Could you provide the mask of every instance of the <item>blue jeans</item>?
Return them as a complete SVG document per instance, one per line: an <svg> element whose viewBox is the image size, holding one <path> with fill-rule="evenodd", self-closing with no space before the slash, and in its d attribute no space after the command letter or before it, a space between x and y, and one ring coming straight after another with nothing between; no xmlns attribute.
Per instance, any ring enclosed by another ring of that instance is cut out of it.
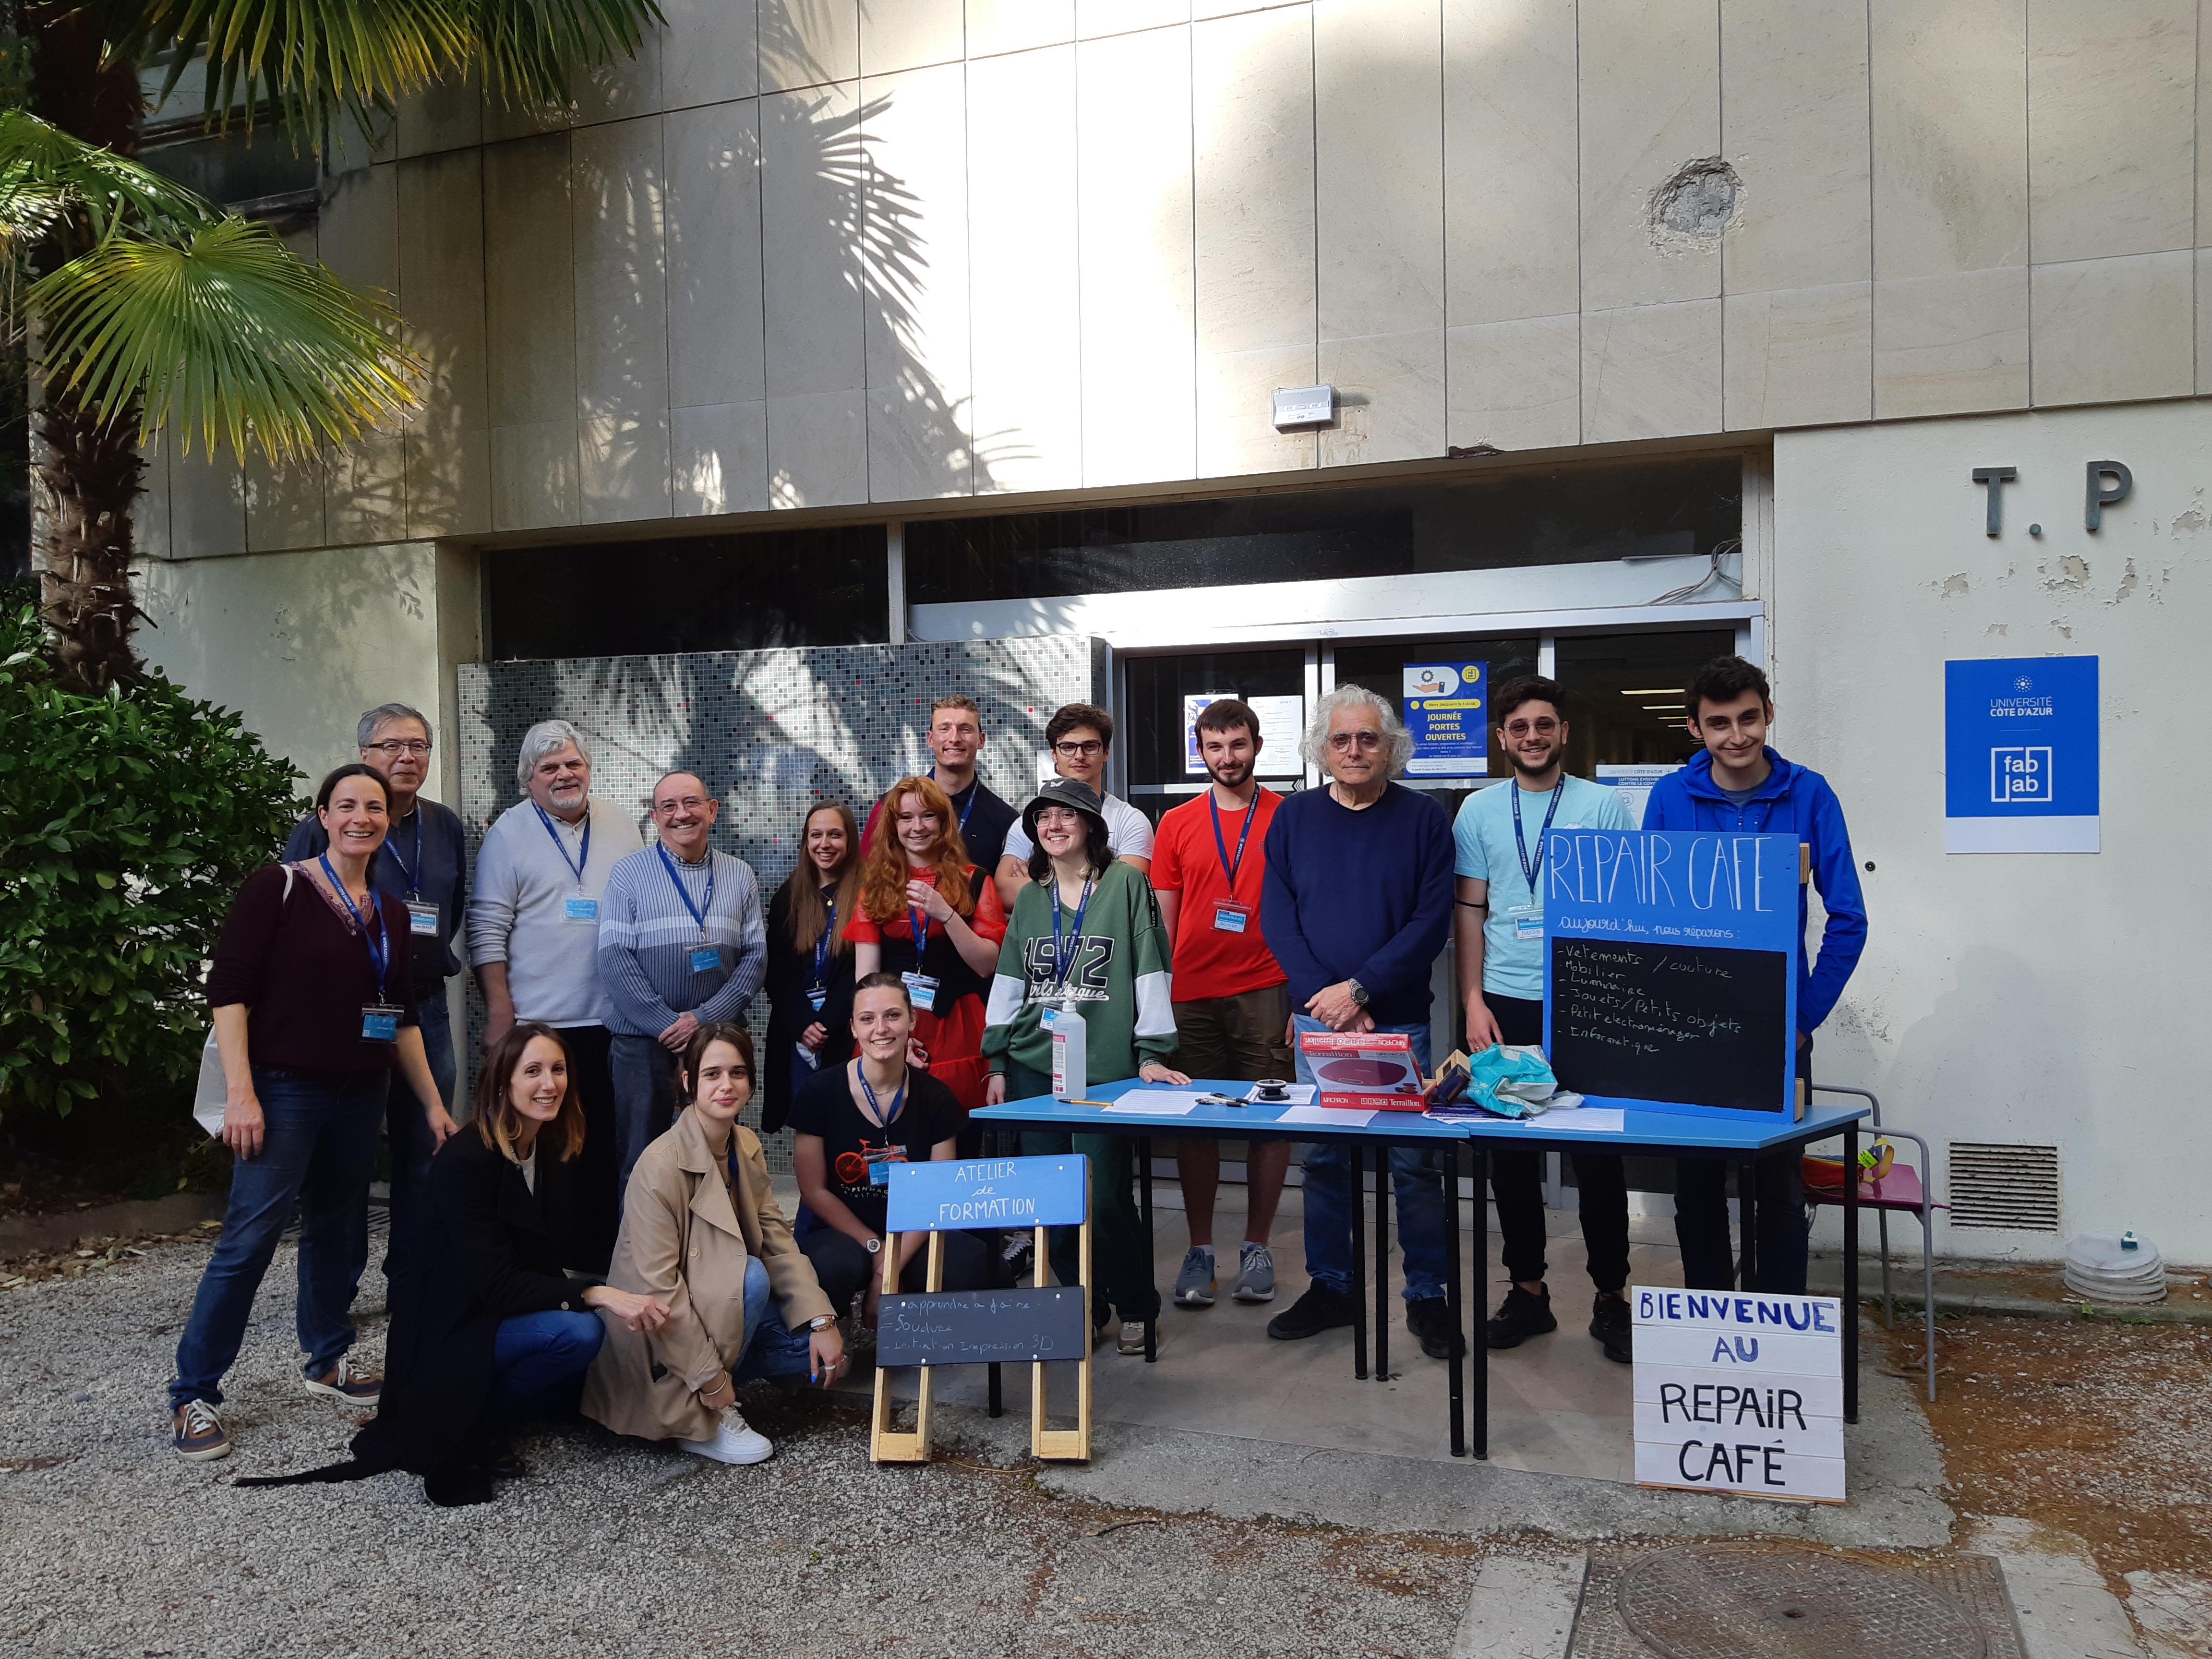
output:
<svg viewBox="0 0 2212 1659"><path fill-rule="evenodd" d="M497 1412L509 1423L538 1414L564 1414L574 1410L586 1375L604 1341L605 1329L597 1314L590 1312L550 1310L507 1318L499 1323L495 1340L493 1397Z"/></svg>
<svg viewBox="0 0 2212 1659"><path fill-rule="evenodd" d="M196 1399L221 1403L221 1379L237 1357L255 1295L297 1202L302 1224L298 1261L297 1334L310 1376L325 1374L349 1349L356 1335L349 1315L357 1275L354 1251L364 1234L367 1192L389 1086L384 1073L322 1074L255 1066L252 1076L265 1121L261 1153L235 1162L222 1234L205 1269L178 1352L170 1395L173 1410Z"/></svg>
<svg viewBox="0 0 2212 1659"><path fill-rule="evenodd" d="M1352 1190L1344 1146L1335 1142L1311 1145L1304 1163L1304 1243L1307 1271L1313 1280L1340 1294L1358 1294L1361 1288L1352 1284L1352 1229L1362 1224L1362 1201ZM1403 1257L1406 1300L1443 1297L1448 1247L1444 1221L1444 1195L1435 1152L1402 1146L1391 1148L1390 1161L1396 1201L1397 1238ZM1430 1028L1425 1024L1378 1025L1377 1031L1410 1035L1414 1057L1425 1075L1430 1068ZM1297 1014L1293 1019L1298 1034L1329 1029L1309 1015ZM1297 1081L1316 1081L1302 1052L1295 1060Z"/></svg>
<svg viewBox="0 0 2212 1659"><path fill-rule="evenodd" d="M747 1261L744 1290L745 1320L744 1344L739 1364L732 1369L734 1382L808 1375L811 1366L811 1328L805 1326L790 1331L780 1312L773 1318L766 1316L775 1309L768 1270L757 1257Z"/></svg>
<svg viewBox="0 0 2212 1659"><path fill-rule="evenodd" d="M390 1152L390 1230L382 1271L393 1291L416 1267L429 1166L435 1150L423 1107L404 1073L396 1066L391 1073L386 1113L386 1138ZM416 1006L428 1063L443 1105L452 1112L457 1080L457 1064L447 1003L441 994L419 1000ZM363 1225L355 1249L354 1276L356 1287L368 1261L368 1243L364 1210Z"/></svg>
<svg viewBox="0 0 2212 1659"><path fill-rule="evenodd" d="M629 1181L637 1162L652 1141L671 1127L675 1113L677 1057L655 1038L615 1034L611 1037L610 1060L617 1154L619 1192L625 1203Z"/></svg>

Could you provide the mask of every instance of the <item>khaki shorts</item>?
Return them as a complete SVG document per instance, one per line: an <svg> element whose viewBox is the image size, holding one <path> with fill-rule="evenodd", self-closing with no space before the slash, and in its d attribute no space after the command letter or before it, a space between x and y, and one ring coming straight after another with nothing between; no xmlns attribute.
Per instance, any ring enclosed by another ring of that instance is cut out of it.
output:
<svg viewBox="0 0 2212 1659"><path fill-rule="evenodd" d="M1275 986L1226 997L1180 1000L1172 1005L1179 1040L1175 1067L1193 1078L1254 1082L1267 1079L1291 1079L1293 1061L1285 1037L1290 1007L1285 986Z"/></svg>

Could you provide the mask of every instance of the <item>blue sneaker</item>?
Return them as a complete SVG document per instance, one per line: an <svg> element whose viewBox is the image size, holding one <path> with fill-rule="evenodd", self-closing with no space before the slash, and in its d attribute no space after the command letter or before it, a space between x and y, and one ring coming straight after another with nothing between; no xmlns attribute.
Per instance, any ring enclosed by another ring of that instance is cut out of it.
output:
<svg viewBox="0 0 2212 1659"><path fill-rule="evenodd" d="M1275 1282L1271 1249L1267 1246L1247 1242L1241 1246L1238 1275L1231 1295L1240 1304L1265 1304L1272 1301L1275 1295Z"/></svg>
<svg viewBox="0 0 2212 1659"><path fill-rule="evenodd" d="M1209 1248L1193 1246L1187 1252L1173 1291L1173 1301L1176 1306L1190 1308L1210 1307L1215 1304L1217 1289L1213 1253Z"/></svg>

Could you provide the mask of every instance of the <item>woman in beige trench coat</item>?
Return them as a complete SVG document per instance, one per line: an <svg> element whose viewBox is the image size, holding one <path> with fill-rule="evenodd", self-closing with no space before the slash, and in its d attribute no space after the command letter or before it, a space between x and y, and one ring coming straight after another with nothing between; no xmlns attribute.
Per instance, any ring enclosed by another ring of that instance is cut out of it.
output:
<svg viewBox="0 0 2212 1659"><path fill-rule="evenodd" d="M687 1046L678 1082L690 1103L642 1155L631 1176L608 1284L664 1301L670 1316L649 1335L613 1321L584 1388L582 1411L616 1432L651 1439L675 1439L689 1451L726 1463L754 1463L771 1455L771 1443L747 1425L733 1401L737 1381L802 1374L827 1388L843 1369L844 1352L832 1307L774 1200L758 1138L735 1121L752 1095L754 1048L744 1027L718 1022L698 1028Z"/></svg>

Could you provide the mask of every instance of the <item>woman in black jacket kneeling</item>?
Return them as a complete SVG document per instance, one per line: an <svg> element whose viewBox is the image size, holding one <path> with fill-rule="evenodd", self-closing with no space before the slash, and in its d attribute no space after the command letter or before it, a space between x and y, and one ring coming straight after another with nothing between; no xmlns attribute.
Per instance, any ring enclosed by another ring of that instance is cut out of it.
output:
<svg viewBox="0 0 2212 1659"><path fill-rule="evenodd" d="M490 1055L479 1084L473 1122L448 1140L432 1162L425 1200L425 1273L395 1311L379 1414L352 1441L353 1462L249 1485L349 1480L399 1468L422 1475L430 1501L450 1506L489 1500L489 1467L509 1429L533 1415L572 1412L605 1333L594 1310L605 1308L633 1330L651 1333L667 1320L667 1306L656 1299L568 1276L559 1261L575 1188L575 1158L585 1138L581 1108L569 1085L568 1052L552 1027L518 1024Z"/></svg>

